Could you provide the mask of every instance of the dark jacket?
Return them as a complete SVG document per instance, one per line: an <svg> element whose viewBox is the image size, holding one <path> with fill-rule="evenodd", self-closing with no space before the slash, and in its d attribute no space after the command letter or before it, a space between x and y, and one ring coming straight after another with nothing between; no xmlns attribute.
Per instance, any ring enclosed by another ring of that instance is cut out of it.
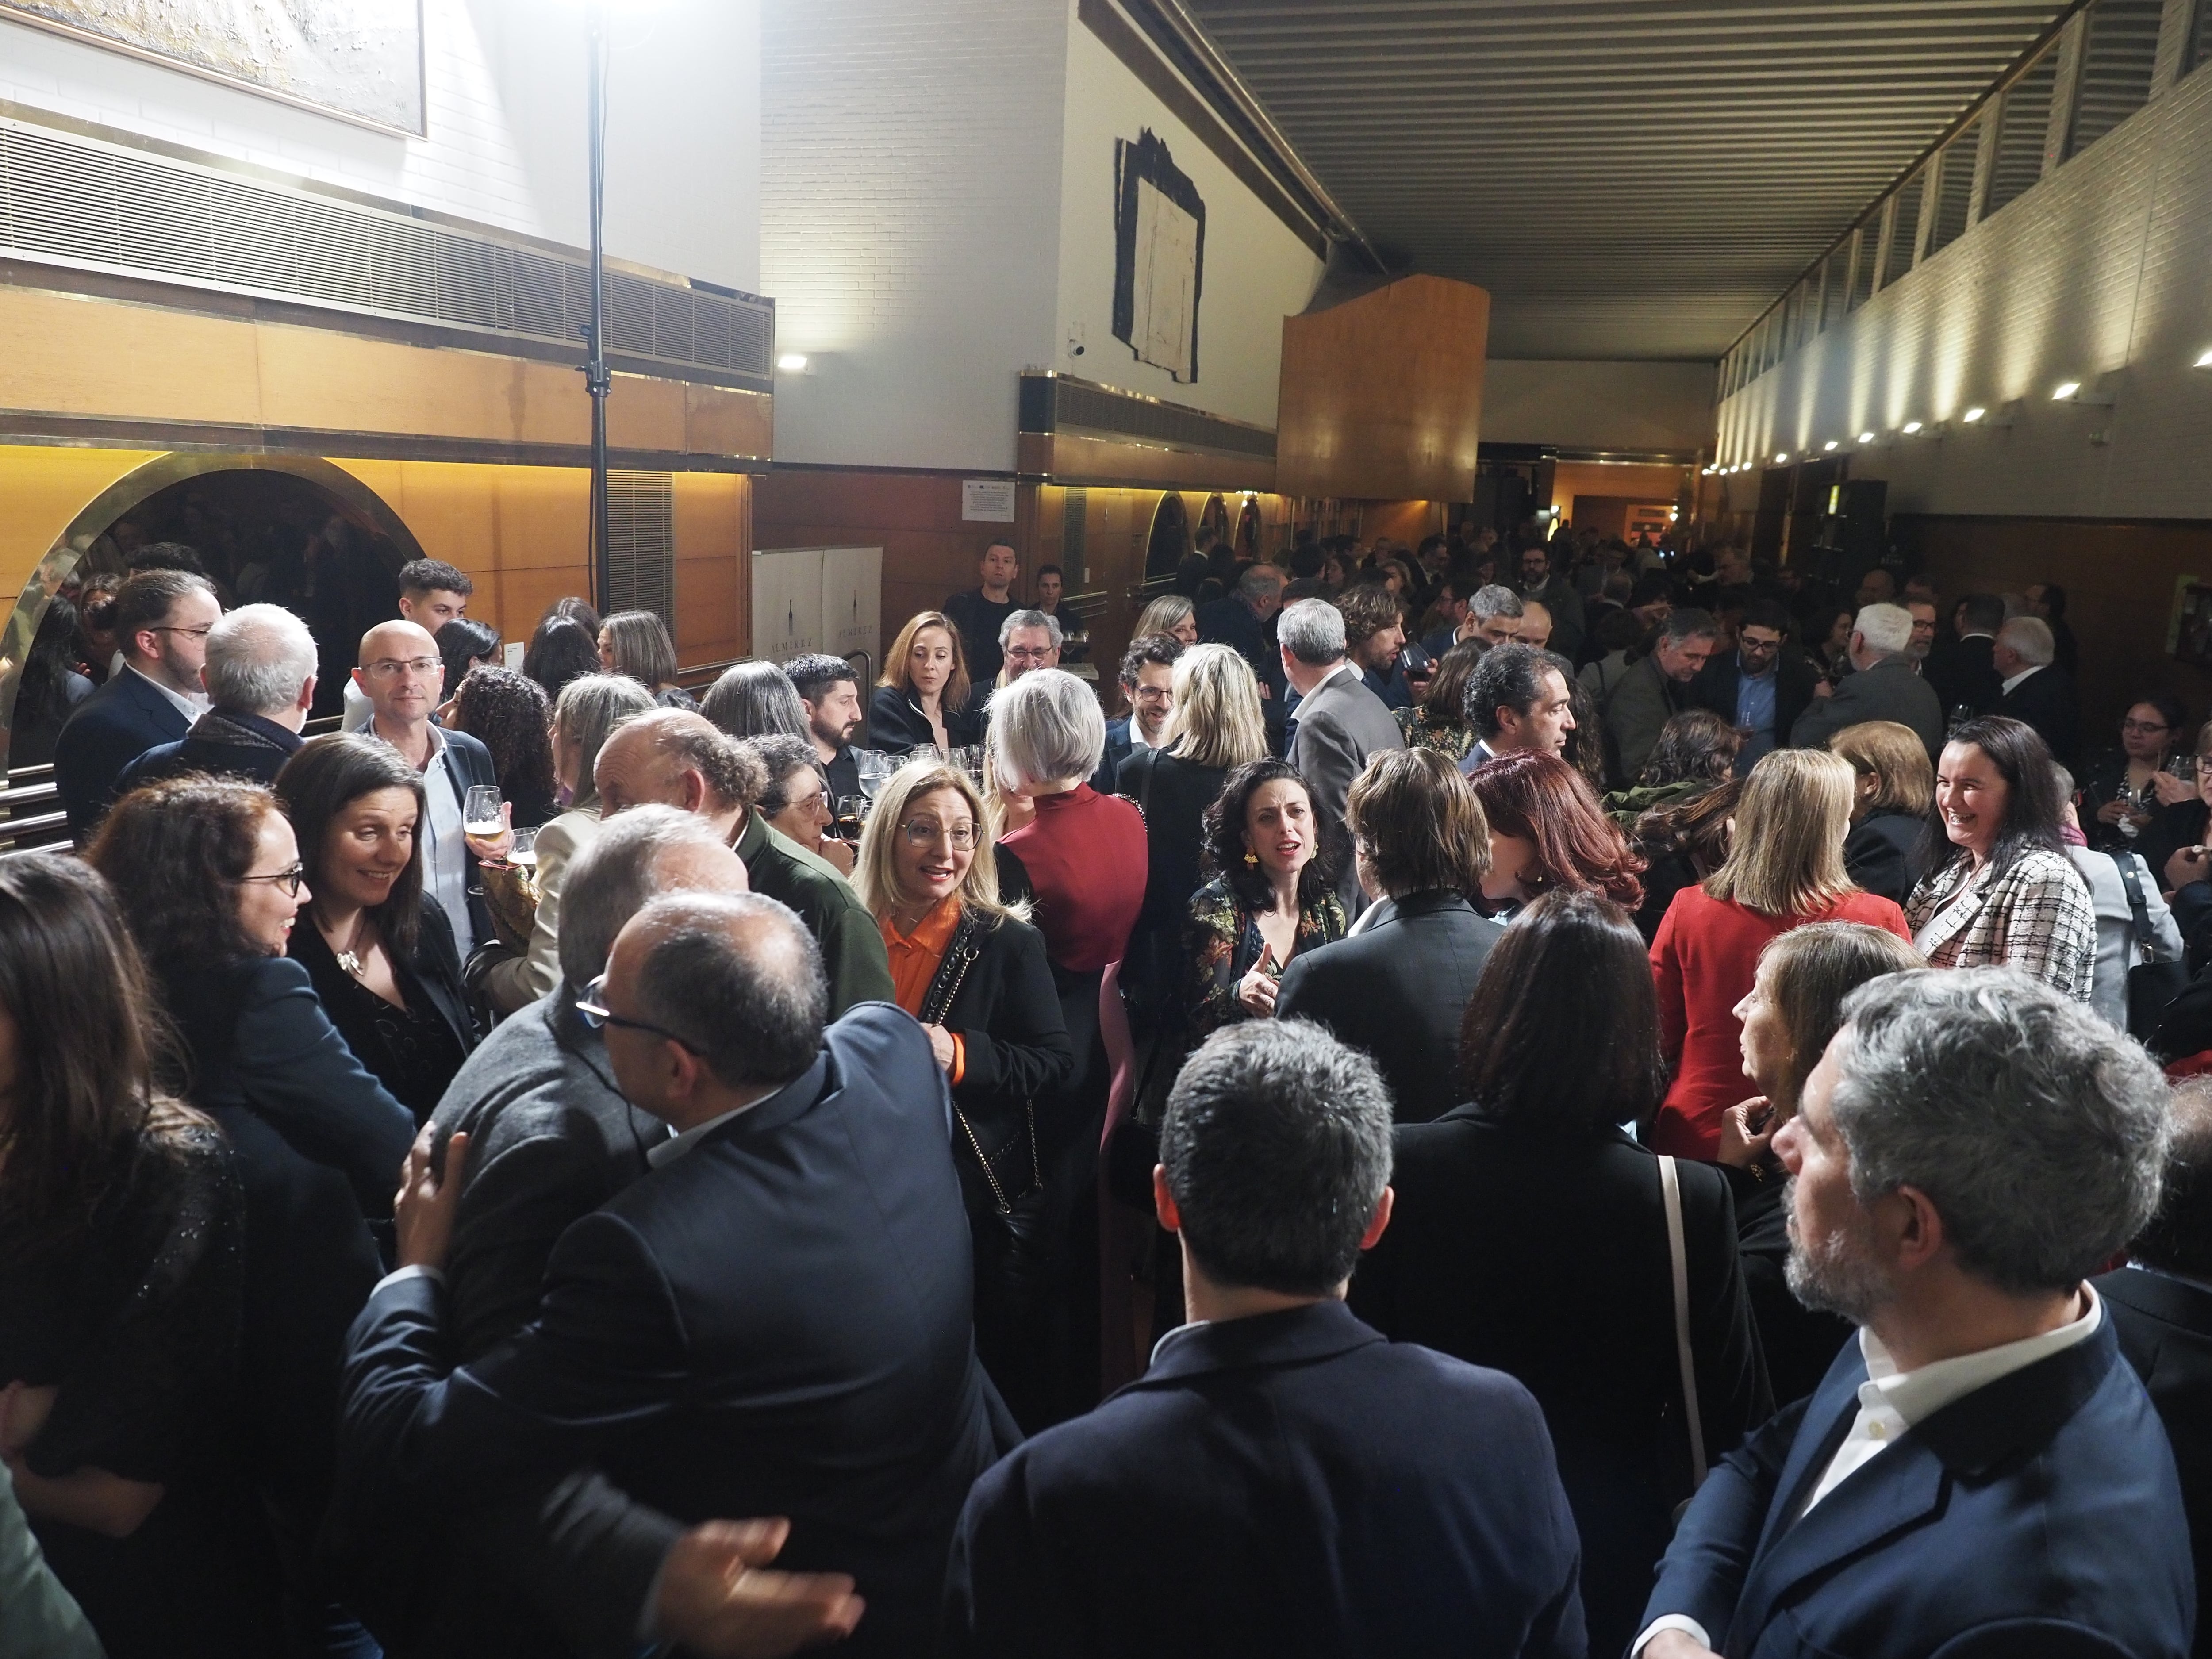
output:
<svg viewBox="0 0 2212 1659"><path fill-rule="evenodd" d="M1819 676L1811 663L1793 646L1785 645L1778 657L1775 672L1775 720L1773 737L1775 746L1788 746L1796 721L1814 700L1813 688ZM1741 670L1740 653L1735 651L1717 653L1692 686L1692 696L1698 704L1717 714L1732 726L1735 726Z"/></svg>
<svg viewBox="0 0 2212 1659"><path fill-rule="evenodd" d="M1928 870L1920 848L1925 831L1925 820L1913 814L1887 811L1871 815L1851 825L1844 847L1846 874L1858 887L1901 905Z"/></svg>
<svg viewBox="0 0 2212 1659"><path fill-rule="evenodd" d="M1671 1509L1692 1489L1679 1374L1668 1243L1656 1159L1620 1133L1518 1134L1462 1104L1434 1122L1397 1129L1392 1224L1354 1275L1352 1309L1396 1341L1414 1341L1516 1376L1542 1404L1584 1547L1583 1593L1593 1655L1623 1653L1671 1528ZM1717 1459L1771 1411L1771 1396L1753 1335L1732 1206L1719 1172L1688 1161L1679 1164L1699 1398L1708 1458Z"/></svg>
<svg viewBox="0 0 2212 1659"><path fill-rule="evenodd" d="M830 991L830 1015L834 1019L860 1002L894 1000L888 958L878 923L842 875L828 862L773 830L758 811L750 811L733 849L746 867L751 891L780 902L797 914L818 944Z"/></svg>
<svg viewBox="0 0 2212 1659"><path fill-rule="evenodd" d="M2103 1274L2093 1281L2106 1306L2124 1356L2142 1382L2166 1429L2179 1477L2200 1599L2212 1585L2212 1290L2154 1271L2130 1267ZM2201 1608L2193 1653L2199 1659L2212 1654L2212 1626Z"/></svg>
<svg viewBox="0 0 2212 1659"><path fill-rule="evenodd" d="M1106 722L1106 738L1100 763L1089 781L1094 791L1103 794L1116 793L1116 779L1119 764L1132 753L1133 744L1129 733L1133 716L1125 715Z"/></svg>
<svg viewBox="0 0 2212 1659"><path fill-rule="evenodd" d="M629 1654L658 1569L682 1526L716 1516L787 1516L793 1524L780 1566L854 1574L868 1613L842 1650L859 1656L921 1652L937 1620L947 1547L966 1490L1005 1447L971 1340L969 1237L949 1148L946 1085L920 1026L896 1007L859 1008L828 1029L814 1066L785 1088L723 1124L569 1228L554 1249L537 1318L526 1332L453 1375L440 1288L421 1277L380 1287L350 1334L343 1439L349 1480L369 1490L392 1482L456 1513L542 1491L589 1462L648 1510L599 1531L572 1571L537 1594L565 1607L570 1639L588 1651Z"/></svg>
<svg viewBox="0 0 2212 1659"><path fill-rule="evenodd" d="M1677 1530L1638 1629L1664 1614L1684 1614L1704 1626L1718 1652L1753 1659L1831 1654L1868 1659L2100 1653L2140 1659L2180 1659L2189 1652L2194 1607L2186 1520L2164 1430L2106 1322L2085 1340L1965 1396L1925 1419L1794 1521L1856 1415L1867 1367L1857 1342L1846 1345L1814 1395L1780 1413L1715 1468Z"/></svg>
<svg viewBox="0 0 2212 1659"><path fill-rule="evenodd" d="M1799 717L1790 732L1790 744L1799 748L1825 748L1832 733L1863 721L1888 720L1906 726L1920 737L1932 760L1940 755L1944 738L1944 703L1905 657L1887 659L1844 678L1827 698L1816 698Z"/></svg>
<svg viewBox="0 0 2212 1659"><path fill-rule="evenodd" d="M185 738L193 721L151 681L126 666L76 707L55 742L54 779L73 838L80 845L88 842L118 792L117 786L125 769L149 749Z"/></svg>
<svg viewBox="0 0 2212 1659"><path fill-rule="evenodd" d="M1468 1002L1488 952L1504 930L1502 924L1479 915L1467 899L1455 892L1430 891L1378 901L1357 935L1296 954L1280 980L1276 1016L1314 1019L1375 1058L1390 1089L1395 1115L1400 1122L1425 1122L1437 1117L1462 1097L1457 1085L1460 1030Z"/></svg>
<svg viewBox="0 0 2212 1659"><path fill-rule="evenodd" d="M1946 721L1955 708L1966 706L1977 716L1995 713L2002 696L2002 681L1993 664L1994 638L1984 634L1960 640L1938 641L1926 660L1923 672L1927 682L1936 693Z"/></svg>
<svg viewBox="0 0 2212 1659"><path fill-rule="evenodd" d="M963 1513L948 1576L944 1653L998 1659L1182 1659L1230 1655L1522 1656L1578 1659L1585 1649L1575 1579L1577 1544L1540 1411L1518 1383L1409 1344L1389 1344L1334 1300L1306 1307L1176 1331L1146 1373L1088 1415L1051 1429L1018 1449L979 1480Z"/></svg>
<svg viewBox="0 0 2212 1659"><path fill-rule="evenodd" d="M989 1145L997 1146L1020 1124L1024 1103L1065 1085L1076 1063L1048 968L1042 935L1033 926L1011 917L990 925L980 915L962 928L939 971L951 994L938 1023L963 1039L965 1066L951 1093L956 1104L975 1123Z"/></svg>
<svg viewBox="0 0 2212 1659"><path fill-rule="evenodd" d="M1606 748L1608 775L1618 789L1634 785L1670 717L1698 704L1692 687L1674 680L1662 671L1655 654L1648 654L1630 665L1606 697L1601 711L1601 730Z"/></svg>
<svg viewBox="0 0 2212 1659"><path fill-rule="evenodd" d="M2070 675L2053 665L2039 668L1999 700L1995 713L2030 725L2044 738L2053 756L2063 765L2071 765L2079 743L2079 703Z"/></svg>
<svg viewBox="0 0 2212 1659"><path fill-rule="evenodd" d="M349 984L331 947L304 914L291 935L287 954L307 967L325 1012L357 1060L420 1121L425 1120L477 1038L462 981L462 969L449 920L441 907L425 896L421 903L415 948L395 963L395 976L413 1012L418 999L444 1028L447 1040L433 1047L404 1028L409 1016L358 994L362 988ZM397 1042L380 1034L397 1028L403 1031Z"/></svg>
<svg viewBox="0 0 2212 1659"><path fill-rule="evenodd" d="M902 756L919 745L935 745L936 737L925 713L909 694L890 685L877 689L869 710L868 733L872 746L888 753ZM969 746L982 740L982 720L963 709L956 709L948 703L940 710L948 743L954 747Z"/></svg>
<svg viewBox="0 0 2212 1659"><path fill-rule="evenodd" d="M990 602L980 588L949 596L940 609L960 631L966 665L973 684L986 685L997 678L1004 662L1000 635L1006 618L1022 605L1010 595L1006 601Z"/></svg>
<svg viewBox="0 0 2212 1659"><path fill-rule="evenodd" d="M125 769L115 791L118 796L146 784L193 772L240 778L267 786L304 741L296 732L254 714L214 708L194 722L185 738L149 749Z"/></svg>
<svg viewBox="0 0 2212 1659"><path fill-rule="evenodd" d="M1201 883L1205 811L1218 797L1228 774L1225 769L1196 765L1170 752L1149 750L1132 753L1118 770L1115 791L1137 801L1146 822L1147 867L1144 902L1125 954L1120 983L1141 1015L1157 1012L1161 1000L1180 988L1183 967L1182 933L1191 897Z"/></svg>

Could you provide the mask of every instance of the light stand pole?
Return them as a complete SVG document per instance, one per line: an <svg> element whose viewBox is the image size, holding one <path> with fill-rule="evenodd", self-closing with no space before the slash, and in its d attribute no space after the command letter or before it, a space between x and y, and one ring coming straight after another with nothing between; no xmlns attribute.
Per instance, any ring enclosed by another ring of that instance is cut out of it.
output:
<svg viewBox="0 0 2212 1659"><path fill-rule="evenodd" d="M605 358L605 278L602 233L605 178L605 86L608 58L605 0L589 0L586 9L589 70L588 91L590 321L583 331L589 355L582 370L592 404L590 547L593 605L604 614L611 604L611 581L609 517L606 404L611 389L611 373Z"/></svg>

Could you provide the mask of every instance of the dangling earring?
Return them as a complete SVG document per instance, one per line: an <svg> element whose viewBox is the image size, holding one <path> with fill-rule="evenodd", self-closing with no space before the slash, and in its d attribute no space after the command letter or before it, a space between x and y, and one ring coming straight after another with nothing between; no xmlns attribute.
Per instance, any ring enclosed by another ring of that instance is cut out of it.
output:
<svg viewBox="0 0 2212 1659"><path fill-rule="evenodd" d="M1255 854L1248 848L1243 856L1243 862L1247 867L1256 867L1258 861Z"/></svg>

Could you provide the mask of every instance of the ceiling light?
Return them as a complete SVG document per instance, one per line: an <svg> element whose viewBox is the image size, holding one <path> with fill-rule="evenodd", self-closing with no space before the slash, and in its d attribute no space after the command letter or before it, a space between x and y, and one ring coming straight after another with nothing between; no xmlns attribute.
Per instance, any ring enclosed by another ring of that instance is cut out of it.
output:
<svg viewBox="0 0 2212 1659"><path fill-rule="evenodd" d="M2079 381L2069 381L2061 384L2052 393L2053 400L2065 402L2081 407L2100 408L2110 407L2114 400L2115 374L2107 374L2086 385Z"/></svg>
<svg viewBox="0 0 2212 1659"><path fill-rule="evenodd" d="M1923 430L1923 422L1916 420L1905 422L1901 428L1902 432L1908 435L1917 434Z"/></svg>
<svg viewBox="0 0 2212 1659"><path fill-rule="evenodd" d="M1823 453L1833 453L1838 449L1839 444L1838 441L1831 440L1823 444Z"/></svg>
<svg viewBox="0 0 2212 1659"><path fill-rule="evenodd" d="M2212 349L2208 349L2197 359L2193 366L2199 368L2212 368Z"/></svg>
<svg viewBox="0 0 2212 1659"><path fill-rule="evenodd" d="M1774 459L1777 465L1787 464L1790 458L1788 452L1777 453Z"/></svg>
<svg viewBox="0 0 2212 1659"><path fill-rule="evenodd" d="M1973 406L1967 409L1962 416L1963 422L1970 424L1978 422L1983 420L1988 411L1984 406Z"/></svg>
<svg viewBox="0 0 2212 1659"><path fill-rule="evenodd" d="M2059 385L2052 393L2053 401L2063 401L2075 398L2081 391L2081 383L2077 381L2067 381Z"/></svg>
<svg viewBox="0 0 2212 1659"><path fill-rule="evenodd" d="M1863 431L1858 434L1857 441L1862 444L1870 444L1875 441L1876 434L1871 431Z"/></svg>
<svg viewBox="0 0 2212 1659"><path fill-rule="evenodd" d="M777 358L776 366L779 370L793 373L803 372L807 367L810 358L804 353L786 353Z"/></svg>

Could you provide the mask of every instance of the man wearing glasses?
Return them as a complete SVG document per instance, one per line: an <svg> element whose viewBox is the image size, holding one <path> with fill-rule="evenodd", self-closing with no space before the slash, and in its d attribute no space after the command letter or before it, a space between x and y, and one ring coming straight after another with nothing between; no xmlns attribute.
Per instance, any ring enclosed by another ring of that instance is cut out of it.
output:
<svg viewBox="0 0 2212 1659"><path fill-rule="evenodd" d="M971 694L968 713L988 720L991 695L1035 669L1058 666L1064 635L1059 621L1040 610L1022 610L1012 612L1006 620L1000 635L1002 665L994 678L980 682Z"/></svg>
<svg viewBox="0 0 2212 1659"><path fill-rule="evenodd" d="M130 763L151 748L181 740L210 704L201 683L208 635L222 612L211 585L198 574L159 568L134 574L121 586L115 600L115 631L123 659L121 670L81 704L63 729L55 748L55 779L72 835L79 846L87 842L116 794L118 781Z"/></svg>
<svg viewBox="0 0 2212 1659"><path fill-rule="evenodd" d="M443 662L429 632L416 623L394 620L373 628L362 639L354 682L369 702L369 716L354 727L385 740L424 775L428 810L420 829L425 892L435 897L452 923L460 957L465 963L477 945L495 938L480 897L471 898L476 860L503 855L508 837L476 841L463 834L463 807L470 787L497 784L491 757L481 741L464 732L441 729L430 720L442 684Z"/></svg>

